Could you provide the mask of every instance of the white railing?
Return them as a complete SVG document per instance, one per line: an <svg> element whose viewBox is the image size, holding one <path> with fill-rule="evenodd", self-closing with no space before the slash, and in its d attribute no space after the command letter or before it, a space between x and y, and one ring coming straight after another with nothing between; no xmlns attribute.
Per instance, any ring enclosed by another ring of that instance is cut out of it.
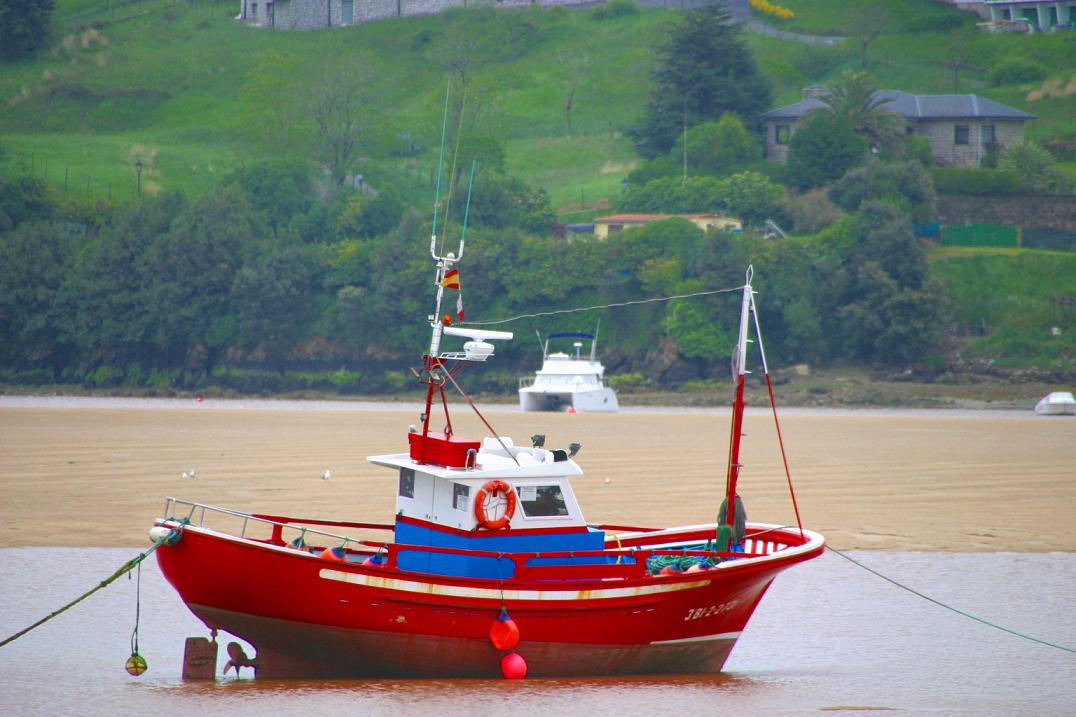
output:
<svg viewBox="0 0 1076 717"><path fill-rule="evenodd" d="M392 527L387 525L315 520L256 514L171 497L167 497L163 515L165 520L184 523L207 529L230 534L245 539L258 540L275 544L305 545L309 536L323 539L326 544L336 545L349 543L374 549L385 546L386 542L370 541L360 536L334 532L322 528L327 527L339 527L365 531L391 531ZM230 528L221 528L230 523Z"/></svg>

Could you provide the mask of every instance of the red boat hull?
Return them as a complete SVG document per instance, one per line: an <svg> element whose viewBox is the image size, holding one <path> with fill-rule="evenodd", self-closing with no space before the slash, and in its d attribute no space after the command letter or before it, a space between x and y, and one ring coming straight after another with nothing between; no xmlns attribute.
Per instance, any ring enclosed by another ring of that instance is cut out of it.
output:
<svg viewBox="0 0 1076 717"><path fill-rule="evenodd" d="M821 540L805 549L783 550L761 559L733 561L706 571L632 579L532 581L454 578L323 560L308 553L188 526L177 544L156 550L161 570L188 606L208 627L225 630L256 647L259 677L469 677L500 676L500 654L489 641L489 628L505 606L520 629L521 641L516 651L525 658L530 676L719 672L753 611L778 571L821 553Z"/></svg>

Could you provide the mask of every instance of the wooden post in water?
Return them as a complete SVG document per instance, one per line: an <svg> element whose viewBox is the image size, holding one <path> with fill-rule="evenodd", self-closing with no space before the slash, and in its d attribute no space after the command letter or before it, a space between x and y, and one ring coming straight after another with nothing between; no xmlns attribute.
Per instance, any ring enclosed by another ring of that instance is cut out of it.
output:
<svg viewBox="0 0 1076 717"><path fill-rule="evenodd" d="M218 650L218 644L204 637L187 637L185 645L182 676L183 680L210 680L215 679Z"/></svg>

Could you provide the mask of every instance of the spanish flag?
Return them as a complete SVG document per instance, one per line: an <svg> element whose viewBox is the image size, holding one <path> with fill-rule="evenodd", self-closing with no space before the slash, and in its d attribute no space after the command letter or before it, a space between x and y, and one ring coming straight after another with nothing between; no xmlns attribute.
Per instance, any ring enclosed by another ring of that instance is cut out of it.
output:
<svg viewBox="0 0 1076 717"><path fill-rule="evenodd" d="M460 289L459 272L457 269L452 269L446 272L441 282L441 285L446 288L456 289Z"/></svg>

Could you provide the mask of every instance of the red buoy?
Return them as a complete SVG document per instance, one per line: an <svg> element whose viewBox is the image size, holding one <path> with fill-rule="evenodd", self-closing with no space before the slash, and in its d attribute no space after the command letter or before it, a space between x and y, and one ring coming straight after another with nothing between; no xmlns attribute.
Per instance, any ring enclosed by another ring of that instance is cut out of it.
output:
<svg viewBox="0 0 1076 717"><path fill-rule="evenodd" d="M321 559L337 562L346 562L346 554L343 548L339 546L324 549L320 556Z"/></svg>
<svg viewBox="0 0 1076 717"><path fill-rule="evenodd" d="M520 639L520 633L518 627L512 618L511 619L506 610L502 608L501 614L494 622L491 626L489 635L491 643L498 651L505 652L509 652L513 650L518 646Z"/></svg>
<svg viewBox="0 0 1076 717"><path fill-rule="evenodd" d="M501 661L501 666L502 674L505 679L523 679L527 673L527 665L525 660L519 653L512 652L505 655Z"/></svg>

